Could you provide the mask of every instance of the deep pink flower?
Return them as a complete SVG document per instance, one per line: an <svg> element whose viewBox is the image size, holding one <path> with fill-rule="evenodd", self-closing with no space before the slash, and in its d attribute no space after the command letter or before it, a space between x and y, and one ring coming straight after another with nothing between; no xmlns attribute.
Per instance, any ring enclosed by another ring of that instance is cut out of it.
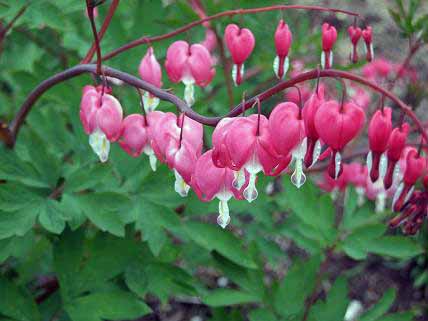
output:
<svg viewBox="0 0 428 321"><path fill-rule="evenodd" d="M394 173L399 172L399 164L396 163L400 160L403 151L406 145L406 142L410 127L407 123L403 123L401 126L396 128L392 130L388 144L387 157L388 160L387 169L384 179L384 183L385 189L389 189L392 185L394 180Z"/></svg>
<svg viewBox="0 0 428 321"><path fill-rule="evenodd" d="M390 107L385 107L375 112L369 124L368 131L369 145L370 151L367 157L367 164L372 182L376 182L380 176L383 180L387 170L387 156L384 154L388 147L389 140L392 130L392 111Z"/></svg>
<svg viewBox="0 0 428 321"><path fill-rule="evenodd" d="M354 26L350 26L348 29L348 33L353 47L351 55L351 60L353 63L357 63L358 61L358 55L357 48L360 37L361 39L362 32L361 28Z"/></svg>
<svg viewBox="0 0 428 321"><path fill-rule="evenodd" d="M226 167L220 168L214 165L213 161L212 150L209 150L197 159L191 182L191 185L200 200L205 201L210 201L215 198L219 198L219 215L217 219L218 224L223 228L224 228L230 223L229 208L227 203L230 198L234 197L240 199L242 198L242 191L245 187L245 185L239 190L233 187L233 181L235 180L234 173L232 170Z"/></svg>
<svg viewBox="0 0 428 321"><path fill-rule="evenodd" d="M110 142L114 142L120 137L121 131L123 113L122 108L118 100L108 93L103 93L102 88L96 88L92 86L84 86L80 109L80 118L85 131L89 136L89 143L93 150L99 157L102 162L107 161L110 147Z"/></svg>
<svg viewBox="0 0 428 321"><path fill-rule="evenodd" d="M321 65L323 68L328 69L332 67L333 63L333 47L337 39L337 31L335 27L325 22L322 26L322 46Z"/></svg>
<svg viewBox="0 0 428 321"><path fill-rule="evenodd" d="M287 73L289 66L289 60L288 56L292 41L292 34L287 24L281 19L277 27L274 37L277 56L275 58L273 65L274 71L276 76L280 79Z"/></svg>
<svg viewBox="0 0 428 321"><path fill-rule="evenodd" d="M131 114L123 119L122 125L121 136L119 140L119 144L123 150L133 157L138 157L142 152L144 147L148 142L148 134L144 118L141 114Z"/></svg>
<svg viewBox="0 0 428 321"><path fill-rule="evenodd" d="M248 172L249 176L249 183L243 194L245 198L250 202L256 198L258 193L255 186L257 173L262 171L269 176L278 164L277 155L272 145L270 133L268 127L268 121L264 115L252 115L248 117L238 117L232 120L228 119L224 120L218 124L213 134L213 162L218 166L227 167L235 171L236 178L234 182L234 186L239 189L245 181L245 173Z"/></svg>
<svg viewBox="0 0 428 321"><path fill-rule="evenodd" d="M197 159L201 154L203 142L203 125L188 117L183 114L178 117L172 113L165 113L155 124L149 132L151 136L151 145L154 152L159 161L166 163L174 172L176 180L175 185L175 189L182 197L188 194L192 169Z"/></svg>
<svg viewBox="0 0 428 321"><path fill-rule="evenodd" d="M324 101L324 86L319 86L318 90L314 92L311 96L306 102L303 108L302 113L305 126L305 131L307 139L307 151L305 155L304 162L307 168L311 167L318 159L320 154L322 145L319 139L319 135L315 127L314 119L317 111L319 107Z"/></svg>
<svg viewBox="0 0 428 321"><path fill-rule="evenodd" d="M428 217L428 175L425 175L423 180L424 184L424 191L417 191L412 194L407 202L406 201L401 210L401 214L393 218L389 223L390 227L395 228L399 226L399 225L403 225L403 229L404 233L409 234L416 234L421 227L424 222Z"/></svg>
<svg viewBox="0 0 428 321"><path fill-rule="evenodd" d="M416 149L412 148L408 153L406 159L406 167L403 178L403 182L399 185L395 193L393 201L393 210L397 212L401 210L403 206L408 200L413 192L414 186L418 179L423 176L426 170L426 159L418 153Z"/></svg>
<svg viewBox="0 0 428 321"><path fill-rule="evenodd" d="M367 26L362 32L362 36L364 40L366 47L366 58L368 62L370 62L374 59L373 38L372 32L372 28L371 26Z"/></svg>
<svg viewBox="0 0 428 321"><path fill-rule="evenodd" d="M332 178L336 178L340 176L343 168L341 158L341 151L350 141L356 137L364 126L365 118L364 111L354 103L350 102L344 103L342 107L337 101L332 100L324 103L318 108L315 117L315 127L322 141L330 147L332 151L332 155L328 170L329 173Z"/></svg>
<svg viewBox="0 0 428 321"><path fill-rule="evenodd" d="M213 52L217 46L217 38L215 33L212 29L208 28L205 31L205 37L202 43L201 44L209 50L207 51Z"/></svg>
<svg viewBox="0 0 428 321"><path fill-rule="evenodd" d="M296 104L289 102L281 103L276 106L269 117L269 128L271 135L272 143L276 151L280 157L280 162L277 170L275 171L279 172L287 167L292 159L294 160L295 170L291 177L292 183L299 188L304 184L306 177L303 171L303 160L305 156L307 148L307 141L305 131L305 125L302 115L302 111Z"/></svg>
<svg viewBox="0 0 428 321"><path fill-rule="evenodd" d="M182 81L185 85L185 101L191 106L194 102L194 84L203 87L207 86L212 80L215 74L215 70L213 67L213 60L210 53L207 48L200 44L194 44L190 46L186 41L175 41L168 49L165 63L165 67L169 78L172 82L176 83Z"/></svg>
<svg viewBox="0 0 428 321"><path fill-rule="evenodd" d="M139 66L139 74L142 79L147 82L159 88L162 87L162 72L161 67L155 56L154 52L153 47L149 47L145 55L142 59ZM159 99L148 92L144 92L143 96L143 100L144 106L146 113L153 111L157 107L159 103Z"/></svg>
<svg viewBox="0 0 428 321"><path fill-rule="evenodd" d="M254 36L250 30L246 28L240 29L236 24L230 24L226 27L224 36L226 44L231 54L234 64L232 72L233 79L236 85L240 85L242 81L244 73L244 63L253 51L255 44L255 40Z"/></svg>

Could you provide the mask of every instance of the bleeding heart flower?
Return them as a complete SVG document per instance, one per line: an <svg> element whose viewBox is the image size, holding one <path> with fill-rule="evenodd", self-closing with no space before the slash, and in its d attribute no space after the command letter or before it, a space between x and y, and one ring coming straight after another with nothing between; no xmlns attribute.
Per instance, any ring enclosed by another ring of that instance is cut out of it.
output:
<svg viewBox="0 0 428 321"><path fill-rule="evenodd" d="M234 81L237 86L241 84L243 78L244 72L244 63L253 51L255 44L255 40L254 36L250 30L246 28L241 29L235 24L229 24L226 28L224 38L227 46L230 52L234 63L232 71L232 76Z"/></svg>
<svg viewBox="0 0 428 321"><path fill-rule="evenodd" d="M307 139L307 151L305 156L304 161L306 168L309 168L314 165L317 161L320 155L322 146L317 130L316 130L314 121L315 115L319 107L324 101L324 86L319 86L317 91L312 94L311 96L306 102L303 108L302 113L305 126L305 131Z"/></svg>
<svg viewBox="0 0 428 321"><path fill-rule="evenodd" d="M392 111L390 107L385 107L375 112L369 124L368 130L368 134L370 151L367 156L367 164L372 182L376 182L380 176L383 181L387 170L387 157L385 153L388 147L389 140L392 130L392 121L391 119Z"/></svg>
<svg viewBox="0 0 428 321"><path fill-rule="evenodd" d="M307 148L307 141L305 131L305 125L302 116L302 111L296 104L289 102L285 102L277 105L273 110L269 118L269 128L271 135L272 143L276 151L281 158L276 173L279 173L288 166L293 158L295 169L291 179L292 183L299 188L305 183L306 177L303 171L303 160L305 156Z"/></svg>
<svg viewBox="0 0 428 321"><path fill-rule="evenodd" d="M190 46L186 41L175 41L168 49L165 63L165 67L169 78L172 82L176 83L181 81L185 86L185 97L186 103L190 106L194 104L194 84L203 87L207 86L212 80L215 74L215 70L213 67L213 60L207 48L200 44L194 44Z"/></svg>
<svg viewBox="0 0 428 321"><path fill-rule="evenodd" d="M362 33L362 32L361 28L354 26L350 26L348 29L348 33L353 47L351 55L351 60L353 63L357 63L358 61L358 54L357 49L358 43L361 37Z"/></svg>
<svg viewBox="0 0 428 321"><path fill-rule="evenodd" d="M149 157L151 169L156 172L156 157L151 146L152 127L155 127L156 122L163 117L164 113L158 112L151 112L144 116L137 114L132 114L128 116L123 120L122 125L121 136L119 139L119 144L123 150L133 157L138 157L143 152Z"/></svg>
<svg viewBox="0 0 428 321"><path fill-rule="evenodd" d="M277 55L274 60L273 66L275 74L280 80L287 73L289 66L289 60L288 56L292 41L292 34L287 24L281 19L277 27L274 38L275 42L275 46Z"/></svg>
<svg viewBox="0 0 428 321"><path fill-rule="evenodd" d="M393 218L389 223L390 227L395 228L399 226L399 225L403 225L403 229L404 233L409 234L415 234L421 228L423 223L428 217L428 175L425 175L424 180L423 178L424 191L417 191L412 194L407 202L403 206L401 210L401 214Z"/></svg>
<svg viewBox="0 0 428 321"><path fill-rule="evenodd" d="M396 128L392 130L388 144L387 157L387 170L384 179L384 183L385 189L389 189L393 185L394 177L397 177L400 173L400 168L399 164L397 164L401 157L403 151L406 145L406 142L410 127L407 123L403 123L401 126Z"/></svg>
<svg viewBox="0 0 428 321"><path fill-rule="evenodd" d="M89 136L89 143L93 150L99 157L102 163L107 161L110 148L110 142L114 142L120 137L121 133L122 119L123 115L122 108L118 100L109 94L104 92L102 88L96 88L92 86L84 86L80 107L80 118L85 131Z"/></svg>
<svg viewBox="0 0 428 321"><path fill-rule="evenodd" d="M366 59L369 63L370 62L374 59L374 53L372 35L372 28L371 26L367 26L362 32L362 36L364 40L366 47Z"/></svg>
<svg viewBox="0 0 428 321"><path fill-rule="evenodd" d="M426 170L426 159L420 155L416 149L412 148L407 154L406 163L406 169L403 177L403 181L398 187L395 193L393 200L393 210L397 212L401 210L403 206L409 199L412 194L414 189L414 185L417 181L423 175Z"/></svg>
<svg viewBox="0 0 428 321"><path fill-rule="evenodd" d="M156 58L152 47L149 47L145 55L141 61L139 67L139 74L142 79L159 88L162 86L162 72L161 67ZM146 90L143 94L143 101L145 112L148 113L151 111L155 110L159 103L159 99L148 92Z"/></svg>
<svg viewBox="0 0 428 321"><path fill-rule="evenodd" d="M335 43L337 39L337 31L335 27L325 22L322 26L322 45L321 64L322 68L328 69L332 67L333 63L333 52L332 50Z"/></svg>
<svg viewBox="0 0 428 321"><path fill-rule="evenodd" d="M245 182L246 173L250 174L248 185L243 192L244 198L251 202L257 198L258 193L255 186L257 175L262 170L266 175L270 175L278 164L277 155L271 143L271 138L268 126L268 121L265 116L252 115L248 117L239 117L232 120L228 119L219 123L213 134L213 163L222 167L227 167L235 171L235 177L234 184L235 188L240 189Z"/></svg>
<svg viewBox="0 0 428 321"><path fill-rule="evenodd" d="M209 50L207 51L213 52L217 46L217 38L215 33L212 29L208 28L205 31L205 37L202 43L201 44Z"/></svg>
<svg viewBox="0 0 428 321"><path fill-rule="evenodd" d="M355 138L364 126L365 118L365 114L363 110L355 104L351 102L340 104L336 101L332 100L324 103L317 110L314 121L315 121L315 127L322 141L330 147L332 151L332 156L329 164L328 171L331 177L336 179L341 173L343 169L341 158L341 151L351 140Z"/></svg>
<svg viewBox="0 0 428 321"><path fill-rule="evenodd" d="M156 122L154 127L150 130L151 136L151 145L157 158L162 162L166 162L170 168L174 169L175 179L176 177L175 187L176 191L182 196L186 196L189 190L189 185L191 177L189 176L197 159L201 154L203 142L203 125L182 114L178 118L172 113L165 113L161 119Z"/></svg>
<svg viewBox="0 0 428 321"><path fill-rule="evenodd" d="M212 150L208 150L197 160L191 182L191 185L200 200L204 201L210 201L215 198L219 198L219 215L216 222L224 229L230 222L228 200L233 196L238 199L242 199L242 191L245 187L245 183L239 190L232 186L235 179L233 170L226 167L220 168L214 165L213 161Z"/></svg>

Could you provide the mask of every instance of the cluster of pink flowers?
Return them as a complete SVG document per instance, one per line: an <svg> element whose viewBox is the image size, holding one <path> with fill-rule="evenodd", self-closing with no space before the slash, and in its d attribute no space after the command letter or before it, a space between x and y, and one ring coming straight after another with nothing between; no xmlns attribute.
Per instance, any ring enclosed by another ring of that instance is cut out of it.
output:
<svg viewBox="0 0 428 321"><path fill-rule="evenodd" d="M362 131L366 121L364 108L370 101L362 89L355 87L351 99L327 97L328 88L319 83L315 91L304 87L297 97L290 97L276 106L268 118L260 113L260 101L256 100L254 105L258 106L258 114L222 119L217 125L212 136L212 149L203 153L203 125L182 114L178 116L169 112L156 111L159 100L150 93L142 92L145 115L133 114L123 117L122 108L118 100L111 95L111 90L104 87L84 86L81 104L80 117L91 147L103 163L107 160L111 142L118 142L121 148L131 156L137 157L144 153L149 156L151 168L156 171L156 160L167 165L175 174L175 189L182 197L186 196L191 188L202 201L219 200L218 224L224 228L230 221L228 202L232 197L253 202L258 196L256 185L259 172L271 177L290 172L292 183L299 188L306 182L304 170L312 167L320 159L330 158L322 187L329 191L345 188L349 184L355 185L360 194L379 199L384 205L387 195L393 195L393 209L399 212L410 198L416 181L425 174L426 160L418 150L405 146L410 127L405 122L393 129L390 107L382 107L371 118L368 129L370 151L367 156L367 166L355 164L343 165L342 158L343 149ZM190 107L194 102L194 85L205 87L211 82L215 74L214 63L207 44L189 44L184 41L176 41L167 50L165 66L169 79L174 83L182 82L185 86L185 99ZM233 79L237 86L242 82L245 62L255 47L255 38L250 30L231 24L225 29L225 42L234 63ZM292 40L292 35L287 25L281 20L276 30L274 38L277 56L274 60L274 71L278 78L283 78L290 64L288 56ZM139 65L139 72L142 79L157 87L162 87L162 71L151 46ZM333 58L332 50L337 37L336 29L325 23L322 28L322 61L325 68L331 67ZM367 60L373 59L371 28L363 30L351 26L349 32L354 49L353 60L357 58L356 45L360 36L364 38L367 48ZM214 35L207 35L205 42L212 43ZM296 71L304 69L301 64L296 67Z"/></svg>

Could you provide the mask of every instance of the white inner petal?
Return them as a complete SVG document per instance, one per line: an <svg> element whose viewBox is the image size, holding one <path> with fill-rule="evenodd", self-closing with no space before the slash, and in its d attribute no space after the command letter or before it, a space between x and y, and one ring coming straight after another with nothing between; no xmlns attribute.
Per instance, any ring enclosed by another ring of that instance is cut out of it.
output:
<svg viewBox="0 0 428 321"><path fill-rule="evenodd" d="M244 198L249 202L251 203L253 201L257 198L258 194L255 184L256 182L256 174L254 174L250 173L248 186L245 189L243 193Z"/></svg>
<svg viewBox="0 0 428 321"><path fill-rule="evenodd" d="M194 95L194 83L192 82L185 82L183 79L183 83L185 84L184 96L185 100L189 107L191 107L194 103L195 102Z"/></svg>
<svg viewBox="0 0 428 321"><path fill-rule="evenodd" d="M387 170L388 163L388 159L385 152L381 156L380 160L379 169L379 174L381 179L383 180L386 174Z"/></svg>
<svg viewBox="0 0 428 321"><path fill-rule="evenodd" d="M242 168L238 171L233 171L234 177L233 183L232 184L235 189L240 190L245 183L245 170L246 169Z"/></svg>
<svg viewBox="0 0 428 321"><path fill-rule="evenodd" d="M338 151L335 155L335 179L337 179L339 175L341 166L341 155Z"/></svg>
<svg viewBox="0 0 428 321"><path fill-rule="evenodd" d="M321 65L322 69L325 69L325 53L323 50L321 53Z"/></svg>
<svg viewBox="0 0 428 321"><path fill-rule="evenodd" d="M273 63L273 69L275 74L277 78L281 78L279 76L279 62L280 60L278 56L275 56Z"/></svg>
<svg viewBox="0 0 428 321"><path fill-rule="evenodd" d="M333 52L331 49L329 56L330 69L333 65Z"/></svg>
<svg viewBox="0 0 428 321"><path fill-rule="evenodd" d="M219 203L219 214L217 218L217 224L221 226L223 229L230 223L230 219L228 203L227 201L220 200Z"/></svg>
<svg viewBox="0 0 428 321"><path fill-rule="evenodd" d="M371 171L373 160L372 152L371 151L367 154L366 163L368 170L369 174Z"/></svg>
<svg viewBox="0 0 428 321"><path fill-rule="evenodd" d="M356 187L357 199L357 204L358 206L362 206L364 204L365 200L365 189L362 187Z"/></svg>
<svg viewBox="0 0 428 321"><path fill-rule="evenodd" d="M157 161L157 159L152 148L151 148L150 144L147 143L144 147L143 151L147 156L148 154L150 164L152 171L156 171L157 167L156 165Z"/></svg>
<svg viewBox="0 0 428 321"><path fill-rule="evenodd" d="M315 144L315 145L313 153L312 165L309 167L312 167L318 160L321 153L322 146L321 145L321 141L318 139Z"/></svg>
<svg viewBox="0 0 428 321"><path fill-rule="evenodd" d="M300 188L305 183L306 179L306 177L303 171L303 160L307 150L307 138L305 137L299 145L292 151L292 155L294 160L294 167L295 169L291 177L291 182L298 188Z"/></svg>
<svg viewBox="0 0 428 321"><path fill-rule="evenodd" d="M190 187L184 180L180 174L174 169L175 181L174 187L176 192L180 195L180 196L185 197L187 196L190 189Z"/></svg>
<svg viewBox="0 0 428 321"><path fill-rule="evenodd" d="M149 92L145 91L143 95L143 99L144 109L146 113L147 113L151 112L155 110L159 104L160 100L156 97L151 95Z"/></svg>
<svg viewBox="0 0 428 321"><path fill-rule="evenodd" d="M108 158L110 147L110 143L107 138L105 134L99 129L97 128L93 133L89 135L89 143L91 147L95 153L99 158L101 162L105 162L109 159Z"/></svg>

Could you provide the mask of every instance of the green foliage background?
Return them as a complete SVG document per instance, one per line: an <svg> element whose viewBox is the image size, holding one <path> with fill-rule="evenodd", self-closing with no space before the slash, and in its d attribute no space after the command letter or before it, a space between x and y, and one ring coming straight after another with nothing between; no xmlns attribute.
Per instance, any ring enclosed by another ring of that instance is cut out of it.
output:
<svg viewBox="0 0 428 321"><path fill-rule="evenodd" d="M20 134L15 149L0 148L0 313L1 321L71 320L76 321L123 320L155 315L159 299L161 310L172 300L194 300L208 309L208 320L255 321L302 320L309 298L316 300L308 311L307 321L342 321L349 301L350 277L363 272L370 257L375 257L394 269L404 268L416 259L423 261L427 253L423 234L413 238L388 232L384 221L391 213L374 214L374 205L368 202L363 207L357 207L355 190L347 190L344 203L334 202L310 181L299 191L291 185L288 177L282 178L280 191L268 196L264 191L272 179L259 177L259 198L253 204L231 201L232 226L224 231L215 225L216 202L202 204L193 193L184 200L173 191L173 175L163 165L153 174L146 157L132 158L114 145L108 163L100 164L90 149L78 117L79 104L82 87L93 80L88 76L81 76L49 90L35 106ZM0 19L7 21L27 2L30 6L3 41L0 62L0 116L10 121L28 94L40 81L65 68L79 63L93 41L85 13L84 1L69 0L0 1ZM178 2L164 8L161 1L123 0L102 43L104 53L142 35L158 35L198 18L185 2ZM251 93L254 88L272 77L271 63L274 50L271 38L280 14L274 12L215 21L214 27L221 32L229 21L241 22L253 30L257 40L256 49L248 64L262 68L263 72L234 91L235 103L239 102L244 91ZM310 67L317 65L319 49L319 26L311 21L311 16L301 12L285 12L284 17L292 27L294 39L292 57L304 59ZM392 285L375 304L367 308L359 321L405 321L424 314L426 307L417 305L406 311L390 312L398 292ZM229 110L221 67L217 65L217 75L212 85L203 90L197 89L196 111L205 114L222 114ZM138 47L107 62L111 66L137 75L138 64L145 52L145 47ZM138 98L133 88L118 86L113 89L127 113L139 111ZM326 274L325 265L335 265L333 258L353 259L354 268ZM233 1L204 1L208 14L237 7ZM191 42L203 40L204 29L200 26L182 36ZM154 44L157 56L163 62L166 50L173 39ZM59 289L40 302L48 283L59 283ZM265 6L268 1L239 1L239 7ZM427 271L417 271L420 287L425 285ZM164 73L164 83L180 95L182 86L171 86ZM108 7L108 0L100 9L99 25ZM321 285L323 295L311 298L315 288ZM161 102L160 110L173 111L173 106ZM223 277L228 279L227 287L216 281ZM347 39L344 27L339 41ZM340 16L346 26L346 17Z"/></svg>

